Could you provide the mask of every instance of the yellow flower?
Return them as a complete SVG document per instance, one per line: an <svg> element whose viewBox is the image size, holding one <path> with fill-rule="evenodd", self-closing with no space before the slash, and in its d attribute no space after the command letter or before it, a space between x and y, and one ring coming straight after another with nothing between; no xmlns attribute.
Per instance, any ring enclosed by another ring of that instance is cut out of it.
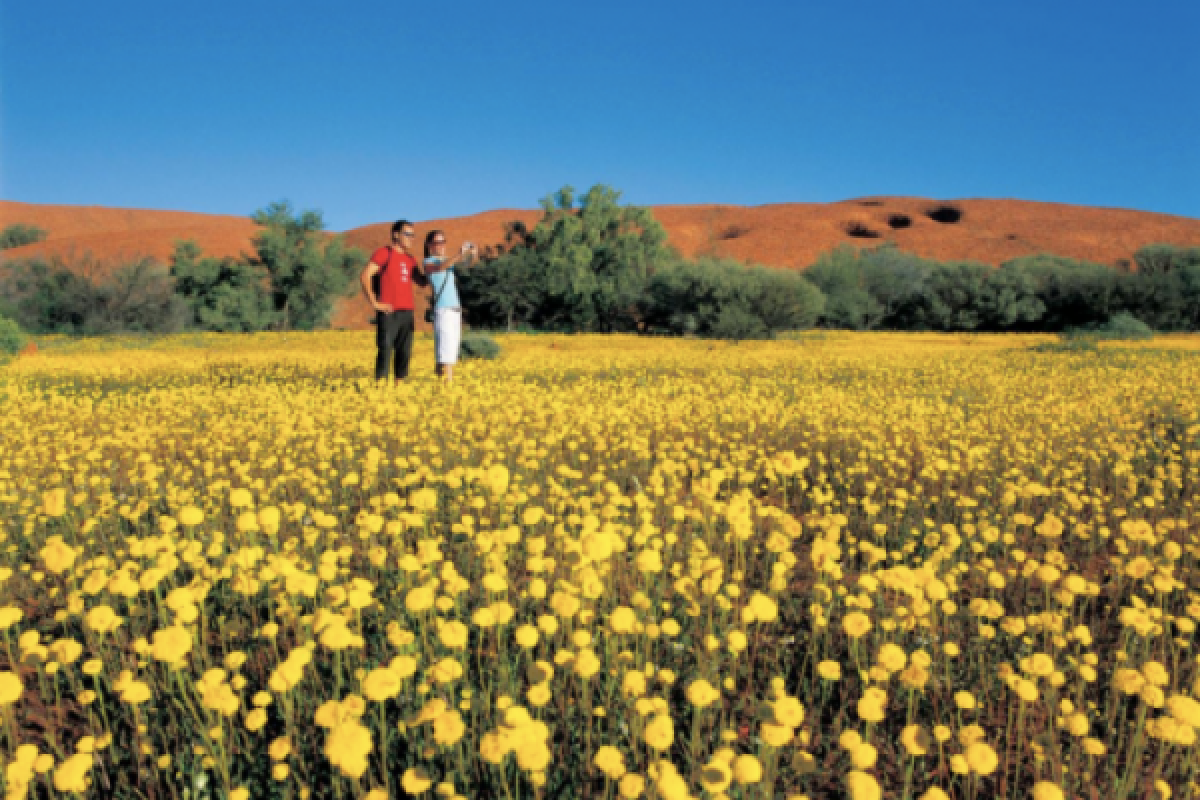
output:
<svg viewBox="0 0 1200 800"><path fill-rule="evenodd" d="M174 667L180 666L191 651L193 643L192 637L189 631L179 626L173 626L154 632L151 652L156 660L165 662Z"/></svg>
<svg viewBox="0 0 1200 800"><path fill-rule="evenodd" d="M666 714L658 714L653 717L644 730L643 737L648 746L655 750L663 751L669 748L674 740L674 729L671 717Z"/></svg>
<svg viewBox="0 0 1200 800"><path fill-rule="evenodd" d="M882 796L881 788L875 778L871 774L856 770L847 773L846 780L847 790L851 800L880 800Z"/></svg>
<svg viewBox="0 0 1200 800"><path fill-rule="evenodd" d="M23 683L17 675L10 671L2 671L0 674L0 707L6 707L14 704L22 696L24 689Z"/></svg>
<svg viewBox="0 0 1200 800"><path fill-rule="evenodd" d="M994 749L989 745L980 741L976 741L967 747L964 755L971 770L981 775L990 775L998 765L998 757Z"/></svg>
<svg viewBox="0 0 1200 800"><path fill-rule="evenodd" d="M817 667L818 676L827 681L836 681L840 680L842 673L841 666L837 661L826 660L819 663Z"/></svg>
<svg viewBox="0 0 1200 800"><path fill-rule="evenodd" d="M39 553L48 571L57 575L69 570L74 563L78 553L75 549L65 543L60 536L55 535L48 538L46 544Z"/></svg>
<svg viewBox="0 0 1200 800"><path fill-rule="evenodd" d="M247 730L252 732L256 732L266 725L269 716L264 708L257 708L246 715L244 724Z"/></svg>
<svg viewBox="0 0 1200 800"><path fill-rule="evenodd" d="M194 506L187 506L180 510L178 517L180 524L186 527L194 527L200 524L204 519L204 514L202 510Z"/></svg>
<svg viewBox="0 0 1200 800"><path fill-rule="evenodd" d="M614 633L621 634L626 634L633 633L637 625L637 618L635 612L631 609L625 606L620 606L613 611L609 617L609 627Z"/></svg>
<svg viewBox="0 0 1200 800"><path fill-rule="evenodd" d="M624 800L636 800L644 793L645 781L643 777L636 773L628 773L620 779L618 786L619 793Z"/></svg>
<svg viewBox="0 0 1200 800"><path fill-rule="evenodd" d="M541 708L546 705L552 697L552 693L547 683L539 683L530 687L526 692L526 696L532 706Z"/></svg>
<svg viewBox="0 0 1200 800"><path fill-rule="evenodd" d="M623 757L619 750L609 745L604 745L598 749L593 759L594 764L609 780L618 780L627 773Z"/></svg>
<svg viewBox="0 0 1200 800"><path fill-rule="evenodd" d="M1032 790L1031 796L1033 800L1064 800L1064 792L1056 785L1047 781L1038 781L1034 786Z"/></svg>
<svg viewBox="0 0 1200 800"><path fill-rule="evenodd" d="M406 596L405 602L405 606L408 611L412 613L419 613L429 610L433 605L435 594L432 588L425 586L419 586L409 591Z"/></svg>
<svg viewBox="0 0 1200 800"><path fill-rule="evenodd" d="M843 630L851 639L858 639L867 633L872 627L870 619L866 615L861 612L853 612L845 616L843 623Z"/></svg>
<svg viewBox="0 0 1200 800"><path fill-rule="evenodd" d="M465 725L461 715L458 711L446 711L434 718L434 738L437 743L444 746L455 744L460 740L465 732Z"/></svg>
<svg viewBox="0 0 1200 800"><path fill-rule="evenodd" d="M401 678L390 668L382 667L371 670L363 681L363 694L369 699L376 702L383 702L398 695L401 687Z"/></svg>
<svg viewBox="0 0 1200 800"><path fill-rule="evenodd" d="M728 763L721 759L713 758L703 768L700 775L700 782L703 788L712 795L719 794L727 790L733 780L733 771Z"/></svg>
<svg viewBox="0 0 1200 800"><path fill-rule="evenodd" d="M903 649L892 643L887 643L882 646L878 654L877 659L878 663L882 666L889 672L895 673L903 669L907 664L907 655Z"/></svg>
<svg viewBox="0 0 1200 800"><path fill-rule="evenodd" d="M53 782L55 788L58 792L84 794L89 790L89 778L94 759L93 754L81 752L67 758L54 770Z"/></svg>
<svg viewBox="0 0 1200 800"><path fill-rule="evenodd" d="M461 649L466 646L469 632L467 626L456 620L452 620L443 624L438 633L439 639L447 648L454 649Z"/></svg>
<svg viewBox="0 0 1200 800"><path fill-rule="evenodd" d="M901 743L910 756L922 756L927 754L932 742L927 732L919 724L913 724L904 728L900 737Z"/></svg>
<svg viewBox="0 0 1200 800"><path fill-rule="evenodd" d="M791 728L795 728L802 724L805 718L805 708L796 697L788 696L777 698L772 704L773 713L776 723Z"/></svg>
<svg viewBox="0 0 1200 800"><path fill-rule="evenodd" d="M345 720L330 730L324 751L328 760L346 776L357 779L365 773L368 763L368 755L373 749L373 741L369 730L355 720Z"/></svg>
<svg viewBox="0 0 1200 800"><path fill-rule="evenodd" d="M713 687L709 682L703 679L697 679L687 686L686 694L687 698L692 705L702 709L711 705L720 698L720 692Z"/></svg>
<svg viewBox="0 0 1200 800"><path fill-rule="evenodd" d="M878 754L877 749L872 745L863 741L851 751L851 759L853 766L857 769L864 770L869 769L875 765Z"/></svg>
<svg viewBox="0 0 1200 800"><path fill-rule="evenodd" d="M744 785L754 784L761 781L763 772L761 763L754 755L744 754L736 757L733 762L732 767L734 780L739 784Z"/></svg>
<svg viewBox="0 0 1200 800"><path fill-rule="evenodd" d="M92 609L86 614L85 621L89 629L98 633L110 633L120 626L122 619L116 615L112 608L106 605L101 605Z"/></svg>
<svg viewBox="0 0 1200 800"><path fill-rule="evenodd" d="M525 624L518 627L515 632L515 638L518 645L526 649L533 649L538 643L540 636L538 629L532 625Z"/></svg>
<svg viewBox="0 0 1200 800"><path fill-rule="evenodd" d="M765 722L760 725L760 735L763 741L768 745L772 747L782 747L788 744L794 737L794 733L792 728L788 726Z"/></svg>
<svg viewBox="0 0 1200 800"><path fill-rule="evenodd" d="M278 762L287 759L291 753L291 747L290 740L286 737L281 737L272 741L268 749L268 754L272 760Z"/></svg>

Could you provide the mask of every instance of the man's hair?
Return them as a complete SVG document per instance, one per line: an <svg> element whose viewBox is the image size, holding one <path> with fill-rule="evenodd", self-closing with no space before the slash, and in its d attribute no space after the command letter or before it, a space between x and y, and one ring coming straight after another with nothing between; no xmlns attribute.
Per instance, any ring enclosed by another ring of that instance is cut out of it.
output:
<svg viewBox="0 0 1200 800"><path fill-rule="evenodd" d="M405 219L400 219L393 224L391 228L391 234L394 240L395 235L403 230L407 226L412 226L411 222Z"/></svg>

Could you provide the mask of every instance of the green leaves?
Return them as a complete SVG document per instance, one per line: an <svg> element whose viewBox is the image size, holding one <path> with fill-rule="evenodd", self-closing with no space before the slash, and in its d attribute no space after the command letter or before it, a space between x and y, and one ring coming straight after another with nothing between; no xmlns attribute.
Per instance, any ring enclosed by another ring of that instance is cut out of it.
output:
<svg viewBox="0 0 1200 800"><path fill-rule="evenodd" d="M257 257L250 263L264 268L273 312L277 315L276 326L285 329L310 330L328 325L334 301L352 286L352 278L365 263L365 255L355 248L346 248L340 236L330 237L324 234L324 223L320 212L306 211L297 216L286 201L271 204L251 217L265 228L254 240Z"/></svg>

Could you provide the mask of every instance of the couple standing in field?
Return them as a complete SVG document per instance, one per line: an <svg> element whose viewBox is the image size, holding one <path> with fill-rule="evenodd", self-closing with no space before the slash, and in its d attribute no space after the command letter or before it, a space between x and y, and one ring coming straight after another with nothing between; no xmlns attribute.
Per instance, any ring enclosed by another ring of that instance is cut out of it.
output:
<svg viewBox="0 0 1200 800"><path fill-rule="evenodd" d="M411 252L415 235L413 223L400 219L391 227L391 244L375 251L360 275L360 281L365 295L375 312L377 352L375 367L375 380L387 380L393 363L396 380L407 378L415 328L413 286L430 287L431 295L426 321L432 322L435 340L436 370L446 384L451 384L461 341L462 312L454 272L457 267L470 267L475 249L471 243L464 243L453 262L446 259L447 238L442 230L432 230L425 237L423 261L419 267Z"/></svg>

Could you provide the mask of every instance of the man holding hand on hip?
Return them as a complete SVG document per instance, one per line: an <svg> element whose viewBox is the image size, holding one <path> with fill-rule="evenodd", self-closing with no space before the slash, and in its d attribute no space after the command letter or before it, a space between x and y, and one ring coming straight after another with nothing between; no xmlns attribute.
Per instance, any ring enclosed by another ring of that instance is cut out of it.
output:
<svg viewBox="0 0 1200 800"><path fill-rule="evenodd" d="M390 363L394 359L394 372L397 380L405 379L408 373L414 335L414 316L413 283L417 265L410 251L414 235L413 223L402 219L393 225L391 231L392 245L375 250L359 277L365 295L376 313L376 327L377 353L375 368L376 381L388 379Z"/></svg>

